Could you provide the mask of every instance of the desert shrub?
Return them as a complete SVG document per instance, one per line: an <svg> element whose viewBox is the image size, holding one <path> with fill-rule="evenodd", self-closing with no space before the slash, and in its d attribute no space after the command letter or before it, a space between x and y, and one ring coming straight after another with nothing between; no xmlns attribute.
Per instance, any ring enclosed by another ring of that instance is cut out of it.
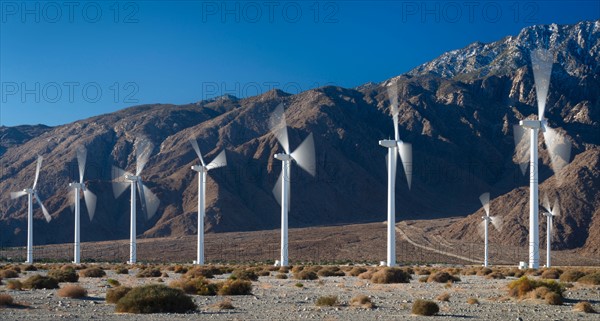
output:
<svg viewBox="0 0 600 321"><path fill-rule="evenodd" d="M298 265L299 266L294 266L291 268L291 272L294 274L298 273L304 269L304 266ZM288 270L288 272L285 272L279 271L283 273L287 273L289 272L289 268L287 268ZM284 268L283 266L282 268Z"/></svg>
<svg viewBox="0 0 600 321"><path fill-rule="evenodd" d="M427 300L417 299L413 304L411 312L416 315L428 316L432 316L438 313L439 311L439 307L435 302Z"/></svg>
<svg viewBox="0 0 600 321"><path fill-rule="evenodd" d="M213 296L217 294L218 288L217 284L211 283L207 280L203 278L196 278L192 279L183 279L171 282L170 286L175 288L179 288L188 294L192 294L204 296Z"/></svg>
<svg viewBox="0 0 600 321"><path fill-rule="evenodd" d="M155 284L137 287L132 289L120 299L118 301L116 307L116 312L139 313L183 313L195 310L196 306L190 297L181 290L172 288L163 285Z"/></svg>
<svg viewBox="0 0 600 321"><path fill-rule="evenodd" d="M265 270L261 270L255 273L260 277L261 276L265 277L263 276L270 276L271 272L267 269L263 269Z"/></svg>
<svg viewBox="0 0 600 321"><path fill-rule="evenodd" d="M562 296L557 293L553 292L548 292L544 298L545 302L550 305L563 305Z"/></svg>
<svg viewBox="0 0 600 321"><path fill-rule="evenodd" d="M107 278L107 283L112 287L116 287L121 285L119 281L111 278L109 278L108 280Z"/></svg>
<svg viewBox="0 0 600 321"><path fill-rule="evenodd" d="M240 280L228 280L218 284L218 295L251 295L252 285L250 281Z"/></svg>
<svg viewBox="0 0 600 321"><path fill-rule="evenodd" d="M459 282L461 278L452 275L447 272L441 271L434 274L433 274L428 277L427 282L435 282L439 283L454 282Z"/></svg>
<svg viewBox="0 0 600 321"><path fill-rule="evenodd" d="M12 278L16 278L20 275L19 274L16 270L12 269L7 269L3 270L0 270L0 278L5 279Z"/></svg>
<svg viewBox="0 0 600 321"><path fill-rule="evenodd" d="M418 268L415 270L415 274L418 275L430 275L431 273L432 272L428 269L424 268Z"/></svg>
<svg viewBox="0 0 600 321"><path fill-rule="evenodd" d="M238 280L257 281L258 279L258 275L253 271L248 269L242 270L244 269L237 269L239 270L234 270L229 279Z"/></svg>
<svg viewBox="0 0 600 321"><path fill-rule="evenodd" d="M355 307L359 307L367 309L371 309L375 307L375 306L372 301L371 298L365 295L360 295L353 297L350 302L350 305Z"/></svg>
<svg viewBox="0 0 600 321"><path fill-rule="evenodd" d="M462 271L462 275L470 276L475 275L478 273L479 269L477 268L471 268L473 267L465 269Z"/></svg>
<svg viewBox="0 0 600 321"><path fill-rule="evenodd" d="M187 272L188 270L188 268L184 266L180 265L175 265L177 266L174 266L172 270L173 270L174 273L183 274Z"/></svg>
<svg viewBox="0 0 600 321"><path fill-rule="evenodd" d="M544 299L546 295L547 294L551 292L550 289L544 286L540 286L529 292L529 294L530 298L535 299Z"/></svg>
<svg viewBox="0 0 600 321"><path fill-rule="evenodd" d="M356 277L363 273L368 271L368 269L364 267L360 267L356 266L357 267L353 267L348 273L349 276L353 276Z"/></svg>
<svg viewBox="0 0 600 321"><path fill-rule="evenodd" d="M553 280L535 280L525 276L513 281L508 284L509 294L513 297L522 298L528 295L532 291L538 288L542 287L546 287L548 291L553 292L561 296L564 290L564 286L561 284ZM539 291L545 291L544 289Z"/></svg>
<svg viewBox="0 0 600 321"><path fill-rule="evenodd" d="M28 265L24 267L23 270L26 271L37 271L37 268L33 265Z"/></svg>
<svg viewBox="0 0 600 321"><path fill-rule="evenodd" d="M116 303L129 292L132 288L123 286L119 286L114 288L108 289L108 290L106 294L106 299L105 299L107 303L111 303L115 304Z"/></svg>
<svg viewBox="0 0 600 321"><path fill-rule="evenodd" d="M114 270L116 274L128 274L129 272L128 268L122 266L120 267L116 267Z"/></svg>
<svg viewBox="0 0 600 321"><path fill-rule="evenodd" d="M164 272L162 272L161 275L162 278L168 278L169 277L168 273Z"/></svg>
<svg viewBox="0 0 600 321"><path fill-rule="evenodd" d="M76 298L82 298L87 296L87 290L84 288L80 286L76 285L66 285L57 291L57 295L61 297Z"/></svg>
<svg viewBox="0 0 600 321"><path fill-rule="evenodd" d="M380 284L399 283L409 283L411 278L410 274L403 270L399 268L387 267L376 272L372 275L371 282Z"/></svg>
<svg viewBox="0 0 600 321"><path fill-rule="evenodd" d="M13 305L14 301L14 300L11 295L5 294L0 294L0 306L9 306Z"/></svg>
<svg viewBox="0 0 600 321"><path fill-rule="evenodd" d="M230 299L225 299L215 304L215 307L221 310L228 309L234 309L234 307Z"/></svg>
<svg viewBox="0 0 600 321"><path fill-rule="evenodd" d="M78 282L79 277L76 272L72 269L64 269L66 270L58 269L54 269L49 271L48 272L48 276L53 278L57 280L59 282Z"/></svg>
<svg viewBox="0 0 600 321"><path fill-rule="evenodd" d="M147 268L139 271L136 276L138 278L156 277L160 277L162 274L159 268Z"/></svg>
<svg viewBox="0 0 600 321"><path fill-rule="evenodd" d="M441 294L436 297L436 300L446 302L448 302L450 298L450 294L446 292Z"/></svg>
<svg viewBox="0 0 600 321"><path fill-rule="evenodd" d="M450 267L442 270L444 272L446 272L452 275L457 275L461 274L462 270L462 269L454 267Z"/></svg>
<svg viewBox="0 0 600 321"><path fill-rule="evenodd" d="M583 302L579 302L574 306L573 310L578 312L591 313L596 313L596 311L595 311L590 303L586 301L581 301Z"/></svg>
<svg viewBox="0 0 600 321"><path fill-rule="evenodd" d="M105 271L98 267L90 267L79 271L79 276L84 277L98 278L103 277L107 274L106 273Z"/></svg>
<svg viewBox="0 0 600 321"><path fill-rule="evenodd" d="M485 267L480 269L476 273L477 276L485 276L493 272L494 271L489 268Z"/></svg>
<svg viewBox="0 0 600 321"><path fill-rule="evenodd" d="M359 279L363 279L370 280L375 272L377 272L377 270L375 269L368 269L367 271L360 274L358 276Z"/></svg>
<svg viewBox="0 0 600 321"><path fill-rule="evenodd" d="M209 279L210 278L214 278L215 273L213 269L208 267L195 267L191 269L190 269L185 273L185 277L188 278L205 278Z"/></svg>
<svg viewBox="0 0 600 321"><path fill-rule="evenodd" d="M318 306L337 306L338 304L338 297L333 295L329 296L322 296L318 298L317 299L315 303Z"/></svg>
<svg viewBox="0 0 600 321"><path fill-rule="evenodd" d="M281 273L279 273L274 276L278 279L288 279L288 278L287 274Z"/></svg>
<svg viewBox="0 0 600 321"><path fill-rule="evenodd" d="M318 279L318 275L315 272L311 271L303 270L301 271L293 274L293 276L295 279L302 280L314 280Z"/></svg>
<svg viewBox="0 0 600 321"><path fill-rule="evenodd" d="M6 287L7 289L16 290L21 290L23 286L21 282L18 280L8 280L7 283Z"/></svg>
<svg viewBox="0 0 600 321"><path fill-rule="evenodd" d="M541 274L541 278L546 279L559 279L561 273L560 270L556 269L547 269Z"/></svg>
<svg viewBox="0 0 600 321"><path fill-rule="evenodd" d="M577 270L567 270L561 274L559 280L562 282L574 282L578 281L581 277L585 276L585 273L581 271Z"/></svg>
<svg viewBox="0 0 600 321"><path fill-rule="evenodd" d="M321 277L334 277L345 276L345 274L339 267L335 266L329 266L321 269L317 272L317 275Z"/></svg>
<svg viewBox="0 0 600 321"><path fill-rule="evenodd" d="M299 288L303 288L304 287L303 283L298 282L294 284L296 285L295 286Z"/></svg>
<svg viewBox="0 0 600 321"><path fill-rule="evenodd" d="M303 269L306 271L311 271L315 273L319 272L323 267L319 265L314 265L316 266L308 266Z"/></svg>
<svg viewBox="0 0 600 321"><path fill-rule="evenodd" d="M30 277L23 282L23 288L30 289L54 289L59 288L58 281L53 278L36 274Z"/></svg>
<svg viewBox="0 0 600 321"><path fill-rule="evenodd" d="M577 282L580 283L592 285L600 285L600 272L596 272L594 273L588 274L578 279Z"/></svg>
<svg viewBox="0 0 600 321"><path fill-rule="evenodd" d="M505 279L505 277L503 273L497 271L486 275L485 278L488 279Z"/></svg>
<svg viewBox="0 0 600 321"><path fill-rule="evenodd" d="M418 279L418 280L420 283L424 283L428 282L428 276L423 276Z"/></svg>
<svg viewBox="0 0 600 321"><path fill-rule="evenodd" d="M467 303L471 305L475 305L480 303L479 302L478 299L473 297L470 297L467 299Z"/></svg>
<svg viewBox="0 0 600 321"><path fill-rule="evenodd" d="M290 270L289 267L280 267L278 270L278 272L283 273L289 273Z"/></svg>

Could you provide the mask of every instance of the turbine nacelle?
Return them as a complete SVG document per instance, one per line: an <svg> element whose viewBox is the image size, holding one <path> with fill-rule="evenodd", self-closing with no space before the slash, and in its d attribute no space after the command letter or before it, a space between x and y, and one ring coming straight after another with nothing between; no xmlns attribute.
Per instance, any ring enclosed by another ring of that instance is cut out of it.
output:
<svg viewBox="0 0 600 321"><path fill-rule="evenodd" d="M278 153L274 155L274 158L279 160L282 161L290 161L295 159L291 156L291 155L283 153Z"/></svg>
<svg viewBox="0 0 600 321"><path fill-rule="evenodd" d="M380 145L387 148L396 148L398 143L398 141L394 140L381 140L379 141L379 145Z"/></svg>
<svg viewBox="0 0 600 321"><path fill-rule="evenodd" d="M73 183L69 183L69 187L73 189L81 189L83 191L87 190L87 188L85 184L83 183L71 182Z"/></svg>
<svg viewBox="0 0 600 321"><path fill-rule="evenodd" d="M208 172L208 168L206 166L200 165L195 165L191 166L191 169L197 172Z"/></svg>
<svg viewBox="0 0 600 321"><path fill-rule="evenodd" d="M141 176L138 176L129 174L125 174L124 177L125 179L133 182L134 181L141 182Z"/></svg>
<svg viewBox="0 0 600 321"><path fill-rule="evenodd" d="M542 128L543 129L545 121L535 120L521 120L519 123L519 125L524 127L527 128L534 129L538 129Z"/></svg>

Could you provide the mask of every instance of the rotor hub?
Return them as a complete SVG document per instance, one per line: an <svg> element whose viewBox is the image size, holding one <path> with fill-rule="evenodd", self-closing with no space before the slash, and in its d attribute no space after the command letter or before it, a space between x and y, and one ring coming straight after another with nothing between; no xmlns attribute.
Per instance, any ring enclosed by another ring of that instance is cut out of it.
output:
<svg viewBox="0 0 600 321"><path fill-rule="evenodd" d="M280 153L278 153L274 155L274 158L283 161L289 161L293 160L292 156L288 154Z"/></svg>

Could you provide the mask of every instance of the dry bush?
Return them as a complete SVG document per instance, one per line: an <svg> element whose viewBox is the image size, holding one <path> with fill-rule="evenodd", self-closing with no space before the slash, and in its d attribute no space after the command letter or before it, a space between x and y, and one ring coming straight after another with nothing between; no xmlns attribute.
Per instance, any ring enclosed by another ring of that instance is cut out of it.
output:
<svg viewBox="0 0 600 321"><path fill-rule="evenodd" d="M215 304L214 307L218 309L223 310L234 309L234 307L230 299L227 298Z"/></svg>
<svg viewBox="0 0 600 321"><path fill-rule="evenodd" d="M226 280L228 281L218 283L218 295L251 295L252 289L252 285L250 281L240 280Z"/></svg>
<svg viewBox="0 0 600 321"><path fill-rule="evenodd" d="M108 280L107 278L107 283L112 287L116 287L121 285L119 281L111 278L109 278Z"/></svg>
<svg viewBox="0 0 600 321"><path fill-rule="evenodd" d="M84 277L98 278L103 277L107 274L106 273L105 271L98 267L90 267L79 271L79 276Z"/></svg>
<svg viewBox="0 0 600 321"><path fill-rule="evenodd" d="M76 272L72 269L55 269L48 271L48 276L53 278L57 280L59 282L78 282L79 277Z"/></svg>
<svg viewBox="0 0 600 321"><path fill-rule="evenodd" d="M493 270L489 268L485 267L481 268L476 272L477 277L478 276L485 276L493 272Z"/></svg>
<svg viewBox="0 0 600 321"><path fill-rule="evenodd" d="M260 278L260 276L264 277L266 276L270 276L271 272L267 269L262 269L264 270L257 271L256 273Z"/></svg>
<svg viewBox="0 0 600 321"><path fill-rule="evenodd" d="M600 272L594 272L596 273L591 273L586 275L582 277L577 280L578 283L593 285L600 285Z"/></svg>
<svg viewBox="0 0 600 321"><path fill-rule="evenodd" d="M551 269L547 269L541 274L541 278L546 279L559 279L560 275L561 275L562 271L553 268Z"/></svg>
<svg viewBox="0 0 600 321"><path fill-rule="evenodd" d="M441 271L446 272L452 275L460 275L462 271L462 269L454 267L450 267L452 268L446 268Z"/></svg>
<svg viewBox="0 0 600 321"><path fill-rule="evenodd" d="M87 296L87 290L84 288L80 286L76 285L66 285L57 291L57 295L61 297L76 298L82 298Z"/></svg>
<svg viewBox="0 0 600 321"><path fill-rule="evenodd" d="M498 271L497 271L490 273L485 276L486 279L505 279L505 275L502 273Z"/></svg>
<svg viewBox="0 0 600 321"><path fill-rule="evenodd" d="M478 273L479 269L477 268L469 267L471 268L463 269L462 271L462 275L470 276L475 275Z"/></svg>
<svg viewBox="0 0 600 321"><path fill-rule="evenodd" d="M426 275L430 275L431 273L431 271L429 269L425 268L418 268L415 270L415 274L418 275L422 275L420 276Z"/></svg>
<svg viewBox="0 0 600 321"><path fill-rule="evenodd" d="M321 277L336 277L345 276L345 272L341 271L339 267L335 266L330 266L320 269L317 273L317 275Z"/></svg>
<svg viewBox="0 0 600 321"><path fill-rule="evenodd" d="M471 305L475 305L480 303L479 302L478 299L473 297L470 297L467 299L467 303Z"/></svg>
<svg viewBox="0 0 600 321"><path fill-rule="evenodd" d="M139 271L136 276L138 278L156 277L160 277L162 274L162 273L159 268L147 268Z"/></svg>
<svg viewBox="0 0 600 321"><path fill-rule="evenodd" d="M429 282L428 281L428 276L423 276L419 278L418 281L418 282L423 283Z"/></svg>
<svg viewBox="0 0 600 321"><path fill-rule="evenodd" d="M378 271L373 274L371 278L371 282L379 284L402 283L409 283L412 276L404 270L399 268L388 267Z"/></svg>
<svg viewBox="0 0 600 321"><path fill-rule="evenodd" d="M0 270L0 278L5 279L12 278L16 278L20 275L19 274L16 270L12 269L7 269L3 270Z"/></svg>
<svg viewBox="0 0 600 321"><path fill-rule="evenodd" d="M296 265L298 266L294 266L291 268L291 272L293 273L297 273L301 272L304 268L304 266L300 265ZM284 272L282 273L286 273L288 272ZM282 268L284 268L283 266ZM289 271L289 268L288 269Z"/></svg>
<svg viewBox="0 0 600 321"><path fill-rule="evenodd" d="M289 273L290 269L289 267L280 267L278 270L278 272L283 273Z"/></svg>
<svg viewBox="0 0 600 321"><path fill-rule="evenodd" d="M440 271L433 274L428 277L427 282L447 283L448 282L461 282L460 278L452 275L447 272Z"/></svg>
<svg viewBox="0 0 600 321"><path fill-rule="evenodd" d="M114 288L108 289L108 290L106 294L106 302L109 303L115 304L116 303L132 289L131 287L119 286Z"/></svg>
<svg viewBox="0 0 600 321"><path fill-rule="evenodd" d="M356 266L357 267L353 267L349 272L348 270L348 275L356 277L363 273L368 271L368 269L364 267L360 267Z"/></svg>
<svg viewBox="0 0 600 321"><path fill-rule="evenodd" d="M125 267L121 266L119 267L115 267L115 269L114 270L116 274L127 274L129 273L129 269Z"/></svg>
<svg viewBox="0 0 600 321"><path fill-rule="evenodd" d="M548 292L544 298L545 302L550 305L563 305L562 296L557 293L553 292Z"/></svg>
<svg viewBox="0 0 600 321"><path fill-rule="evenodd" d="M23 288L28 289L54 289L59 288L58 281L53 278L36 274L30 277L23 282Z"/></svg>
<svg viewBox="0 0 600 321"><path fill-rule="evenodd" d="M358 276L359 279L363 279L370 280L375 272L377 272L377 269L371 268L370 267L367 271L360 274Z"/></svg>
<svg viewBox="0 0 600 321"><path fill-rule="evenodd" d="M288 278L287 274L281 273L279 273L274 276L278 279L288 279Z"/></svg>
<svg viewBox="0 0 600 321"><path fill-rule="evenodd" d="M174 273L183 274L187 272L188 270L188 268L184 266L180 265L175 265L172 270Z"/></svg>
<svg viewBox="0 0 600 321"><path fill-rule="evenodd" d="M432 316L438 313L439 311L439 306L435 302L427 300L418 299L414 301L411 312L416 315L428 316Z"/></svg>
<svg viewBox="0 0 600 321"><path fill-rule="evenodd" d="M230 277L230 279L237 280L237 279L242 280L253 281L257 281L259 276L253 271L249 269L238 269L233 271Z"/></svg>
<svg viewBox="0 0 600 321"><path fill-rule="evenodd" d="M37 268L33 265L29 264L31 265L27 265L21 270L26 271L37 271Z"/></svg>
<svg viewBox="0 0 600 321"><path fill-rule="evenodd" d="M303 270L301 271L293 274L293 276L295 279L302 280L314 280L318 279L318 275L315 272L311 271Z"/></svg>
<svg viewBox="0 0 600 321"><path fill-rule="evenodd" d="M14 304L14 300L11 295L5 294L0 294L0 306L10 306Z"/></svg>
<svg viewBox="0 0 600 321"><path fill-rule="evenodd" d="M350 302L350 305L354 307L359 307L367 309L371 309L375 307L370 297L365 295L360 295L353 297Z"/></svg>
<svg viewBox="0 0 600 321"><path fill-rule="evenodd" d="M22 290L23 286L21 282L18 280L8 280L7 283L6 288L12 290Z"/></svg>
<svg viewBox="0 0 600 321"><path fill-rule="evenodd" d="M561 274L559 280L562 282L574 282L578 281L581 277L585 276L585 273L579 270L567 270Z"/></svg>
<svg viewBox="0 0 600 321"><path fill-rule="evenodd" d="M315 265L313 266L307 266L302 270L307 271L311 271L315 273L318 273L323 267L319 265Z"/></svg>
<svg viewBox="0 0 600 321"><path fill-rule="evenodd" d="M188 294L192 294L204 296L213 296L217 294L218 288L218 284L211 283L207 280L203 278L186 279L184 278L182 279L171 282L169 286L174 288L178 288L182 290Z"/></svg>
<svg viewBox="0 0 600 321"><path fill-rule="evenodd" d="M316 306L328 306L333 307L331 306L335 306L339 305L337 296L332 295L330 296L322 296L318 298L317 299L315 302Z"/></svg>
<svg viewBox="0 0 600 321"><path fill-rule="evenodd" d="M303 288L304 287L303 283L297 282L294 286L299 288Z"/></svg>
<svg viewBox="0 0 600 321"><path fill-rule="evenodd" d="M213 269L208 267L193 267L186 272L184 276L187 278L214 278L215 274Z"/></svg>
<svg viewBox="0 0 600 321"><path fill-rule="evenodd" d="M573 310L577 312L592 313L596 313L596 311L595 311L590 303L586 301L581 301L583 302L579 302L574 306Z"/></svg>
<svg viewBox="0 0 600 321"><path fill-rule="evenodd" d="M138 287L131 289L127 294L117 301L116 312L137 313L184 313L195 310L196 306L191 298L182 291L178 289L174 289L163 285L155 284Z"/></svg>
<svg viewBox="0 0 600 321"><path fill-rule="evenodd" d="M513 281L508 284L509 291L509 295L513 297L519 298L523 298L527 296L531 296L530 292L543 287L547 288L551 292L555 293L562 297L564 290L564 286L561 284L553 280L534 280L525 276ZM537 290L541 293L547 290Z"/></svg>
<svg viewBox="0 0 600 321"><path fill-rule="evenodd" d="M448 302L450 298L450 294L446 292L441 294L436 297L436 300L446 302Z"/></svg>

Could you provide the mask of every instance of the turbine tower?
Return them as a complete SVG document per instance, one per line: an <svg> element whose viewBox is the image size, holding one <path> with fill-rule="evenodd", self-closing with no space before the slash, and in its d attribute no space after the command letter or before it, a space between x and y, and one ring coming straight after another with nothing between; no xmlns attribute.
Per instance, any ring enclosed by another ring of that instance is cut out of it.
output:
<svg viewBox="0 0 600 321"><path fill-rule="evenodd" d="M197 142L195 138L190 138L190 142L200 161L201 165L195 165L191 167L192 170L197 171L199 176L198 185L198 224L197 251L197 258L194 264L204 265L204 229L205 207L205 201L206 181L207 173L209 170L221 167L226 166L226 157L225 150L221 151L215 159L210 163L207 166L204 161Z"/></svg>
<svg viewBox="0 0 600 321"><path fill-rule="evenodd" d="M282 171L273 190L274 195L281 207L281 250L279 266L288 266L288 216L290 201L290 170L291 162L295 161L298 165L312 176L316 175L314 141L312 133L300 144L296 150L291 153L289 151L289 143L283 105L279 104L276 108L270 119L270 126L272 131L283 148L286 153L278 153L274 155L274 158L282 161Z"/></svg>
<svg viewBox="0 0 600 321"><path fill-rule="evenodd" d="M551 267L551 250L552 236L553 222L553 218L560 215L560 209L558 204L558 200L555 201L554 206L550 209L550 204L547 195L545 195L544 202L543 206L546 212L542 214L547 218L547 233L546 237L547 237L546 243L547 247L546 256L546 267L549 268Z"/></svg>
<svg viewBox="0 0 600 321"><path fill-rule="evenodd" d="M484 267L489 267L489 240L488 236L489 232L489 223L491 222L498 231L502 230L501 229L501 221L499 217L495 216L493 217L489 215L490 209L489 203L490 201L490 193L484 193L479 198L482 204L486 214L485 216L482 216L483 221L481 223L480 231L482 230L484 234Z"/></svg>
<svg viewBox="0 0 600 321"><path fill-rule="evenodd" d="M152 144L148 141L144 139L136 139L136 171L135 175L117 167L113 166L113 191L116 199L130 186L131 187L130 220L130 260L126 263L135 264L137 260L136 227L136 187L139 192L142 210L146 215L146 219L152 218L158 208L160 201L151 191L148 187L144 185L140 175L149 158L151 152L153 148Z"/></svg>
<svg viewBox="0 0 600 321"><path fill-rule="evenodd" d="M45 218L48 223L52 219L47 210L44 206L40 198L36 189L43 158L42 156L38 156L37 161L35 176L33 185L31 188L27 188L17 192L11 192L11 199L15 199L23 196L28 194L28 213L27 246L27 257L25 263L32 264L33 262L33 248L32 250L33 242L33 197L40 206L43 212Z"/></svg>
<svg viewBox="0 0 600 321"><path fill-rule="evenodd" d="M515 138L516 145L529 145L529 155L523 153L521 156L525 158L529 157L530 177L529 232L529 268L535 269L539 268L539 215L538 210L539 206L538 175L538 133L541 129L550 157L553 171L556 175L570 160L571 143L567 138L548 126L547 122L544 118L547 97L553 61L553 55L549 50L539 49L531 52L531 59L534 76L538 109L538 120L521 120L518 126L514 126ZM525 171L525 159L520 159L521 169ZM529 129L529 140L525 134L525 129Z"/></svg>
<svg viewBox="0 0 600 321"><path fill-rule="evenodd" d="M88 212L89 217L91 222L93 220L96 204L96 195L89 190L84 182L84 177L87 154L86 149L82 146L78 146L76 152L79 170L79 182L75 182L69 183L69 187L72 189L74 204L74 220L75 224L74 237L74 258L73 263L80 264L80 202L81 192L82 190Z"/></svg>
<svg viewBox="0 0 600 321"><path fill-rule="evenodd" d="M411 187L412 175L412 144L403 142L399 137L398 118L399 113L398 104L398 97L396 85L391 85L388 89L388 94L390 101L390 106L394 127L394 140L380 140L379 145L388 148L388 154L386 158L388 173L388 191L387 214L387 266L391 267L396 265L395 223L396 222L395 201L395 188L397 153L399 153L402 162L408 185L409 191Z"/></svg>

